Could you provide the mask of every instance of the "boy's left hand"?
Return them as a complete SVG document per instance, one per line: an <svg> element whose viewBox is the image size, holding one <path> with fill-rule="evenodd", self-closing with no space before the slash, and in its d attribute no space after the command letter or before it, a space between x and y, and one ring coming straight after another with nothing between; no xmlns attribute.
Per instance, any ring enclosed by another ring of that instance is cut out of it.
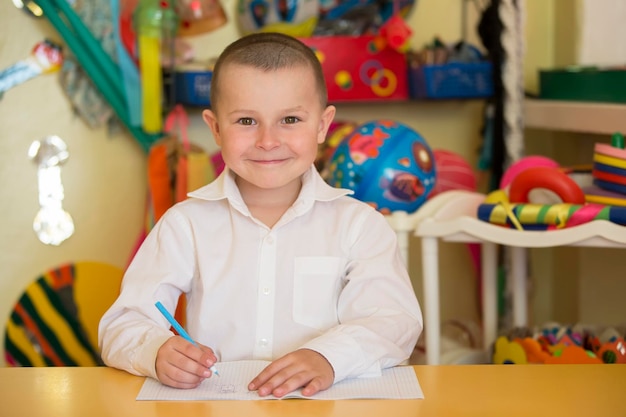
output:
<svg viewBox="0 0 626 417"><path fill-rule="evenodd" d="M334 370L324 356L310 349L301 349L290 353L274 361L249 383L248 389L252 391L256 390L260 396L266 396L271 394L279 398L303 386L302 395L310 396L331 386L334 380Z"/></svg>

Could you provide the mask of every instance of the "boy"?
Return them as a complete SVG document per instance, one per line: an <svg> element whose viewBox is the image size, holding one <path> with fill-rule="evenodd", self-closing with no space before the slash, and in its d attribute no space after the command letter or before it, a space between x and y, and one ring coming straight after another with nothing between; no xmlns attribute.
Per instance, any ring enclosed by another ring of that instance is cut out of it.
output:
<svg viewBox="0 0 626 417"><path fill-rule="evenodd" d="M396 236L382 215L366 204L347 196L351 191L332 188L324 182L313 166L318 146L324 141L336 109L328 104L325 83L319 62L310 48L285 34L259 33L243 37L226 48L215 65L211 89L211 108L202 114L221 150L227 168L214 182L189 194L189 198L171 208L157 223L134 258L125 275L120 296L103 317L98 331L104 363L140 375L147 375L176 388L193 388L212 375L210 368L217 361L264 359L274 361L247 386L262 396L273 394L276 398L303 387L302 394L310 396L347 377L381 373L381 369L397 365L408 358L423 327L421 311L397 248ZM168 323L154 305L157 300L173 312L180 294L187 293L187 330L198 346L170 333Z"/></svg>

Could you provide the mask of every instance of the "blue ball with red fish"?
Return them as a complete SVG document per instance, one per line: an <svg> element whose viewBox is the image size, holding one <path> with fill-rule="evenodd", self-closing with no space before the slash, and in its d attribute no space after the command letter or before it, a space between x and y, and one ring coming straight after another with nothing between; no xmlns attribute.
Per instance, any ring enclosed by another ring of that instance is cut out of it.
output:
<svg viewBox="0 0 626 417"><path fill-rule="evenodd" d="M326 174L326 181L333 186L354 190L354 197L371 205L385 215L395 211L414 212L423 204L435 185L436 173L434 155L426 140L412 128L393 120L376 120L359 125L339 143L330 160Z"/></svg>

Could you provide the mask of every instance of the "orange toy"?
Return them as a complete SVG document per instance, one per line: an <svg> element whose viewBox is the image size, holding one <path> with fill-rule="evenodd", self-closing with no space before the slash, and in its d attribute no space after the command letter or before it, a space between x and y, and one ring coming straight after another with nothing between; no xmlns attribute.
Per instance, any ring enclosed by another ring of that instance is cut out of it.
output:
<svg viewBox="0 0 626 417"><path fill-rule="evenodd" d="M622 338L617 338L610 342L604 343L597 352L597 356L602 359L603 363L609 363L626 364L626 341Z"/></svg>
<svg viewBox="0 0 626 417"><path fill-rule="evenodd" d="M522 346L526 354L527 360L528 363L537 364L541 364L546 363L549 358L550 358L550 354L543 349L541 345L536 339L530 338L519 338L514 341Z"/></svg>
<svg viewBox="0 0 626 417"><path fill-rule="evenodd" d="M571 346L556 345L553 355L548 357L545 362L547 364L602 364L603 362L590 351L585 350L578 346Z"/></svg>
<svg viewBox="0 0 626 417"><path fill-rule="evenodd" d="M564 203L584 205L586 201L585 196L581 188L568 176L558 168L541 166L529 168L521 172L512 180L509 191L509 201L513 203L529 203L528 195L531 190L535 188L543 188L552 191L558 195Z"/></svg>

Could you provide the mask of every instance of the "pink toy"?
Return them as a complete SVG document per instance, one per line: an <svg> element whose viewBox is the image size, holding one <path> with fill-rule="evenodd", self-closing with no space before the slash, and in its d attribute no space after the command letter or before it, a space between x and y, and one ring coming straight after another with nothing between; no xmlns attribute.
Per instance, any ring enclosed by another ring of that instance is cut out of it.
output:
<svg viewBox="0 0 626 417"><path fill-rule="evenodd" d="M549 167L558 168L559 164L555 161L549 158L541 156L527 156L512 164L505 172L500 182L500 188L505 189L513 180L516 176L525 170L532 167Z"/></svg>
<svg viewBox="0 0 626 417"><path fill-rule="evenodd" d="M427 198L432 198L433 196L445 191L452 190L457 190L476 191L477 187L477 178L475 172L467 161L459 155L451 151L438 149L433 151L435 161L436 173L436 179L435 186Z"/></svg>

